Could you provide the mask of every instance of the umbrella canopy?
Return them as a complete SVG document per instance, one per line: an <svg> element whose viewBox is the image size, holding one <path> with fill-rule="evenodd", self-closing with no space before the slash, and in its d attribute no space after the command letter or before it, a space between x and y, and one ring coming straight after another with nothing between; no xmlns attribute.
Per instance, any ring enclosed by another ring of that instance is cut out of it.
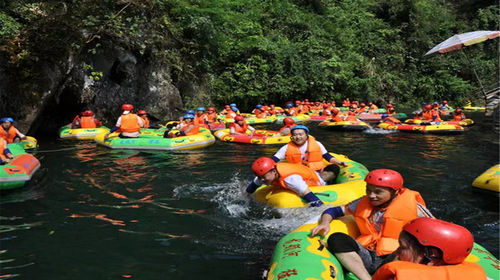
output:
<svg viewBox="0 0 500 280"><path fill-rule="evenodd" d="M437 45L424 55L428 55L437 52L441 53L445 53L460 49L467 46L482 42L489 39L493 39L500 36L500 31L476 31L460 34L454 35L441 43Z"/></svg>

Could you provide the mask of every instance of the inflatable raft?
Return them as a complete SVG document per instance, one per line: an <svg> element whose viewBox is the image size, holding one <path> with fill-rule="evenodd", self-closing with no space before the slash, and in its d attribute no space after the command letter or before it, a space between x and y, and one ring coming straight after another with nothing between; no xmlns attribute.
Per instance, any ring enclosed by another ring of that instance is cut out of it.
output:
<svg viewBox="0 0 500 280"><path fill-rule="evenodd" d="M351 130L360 131L365 130L371 128L368 124L362 121L347 121L335 122L325 121L320 123L319 122L319 126L327 127L334 130L348 130L353 131Z"/></svg>
<svg viewBox="0 0 500 280"><path fill-rule="evenodd" d="M428 122L421 120L409 119L405 121L405 123L410 124L422 124L422 123L446 125L455 125L466 126L470 126L474 124L474 121L471 119L467 119L460 121L448 120L450 121L432 122Z"/></svg>
<svg viewBox="0 0 500 280"><path fill-rule="evenodd" d="M382 114L376 114L362 113L356 116L356 117L362 121L380 121L382 118ZM403 119L407 118L407 115L404 113L395 113L397 114L392 114L389 116L398 119Z"/></svg>
<svg viewBox="0 0 500 280"><path fill-rule="evenodd" d="M294 123L298 123L310 120L311 118L309 115L305 114L300 114L296 116L277 116L276 118L276 122L279 123L283 123L283 119L287 117L293 118L292 119L296 122Z"/></svg>
<svg viewBox="0 0 500 280"><path fill-rule="evenodd" d="M265 124L274 123L276 120L276 116L269 116L265 118L256 118L255 115L246 114L242 114L245 118L246 123L251 125L252 124ZM227 124L229 123L233 123L234 121L234 119L230 119L224 117L218 119Z"/></svg>
<svg viewBox="0 0 500 280"><path fill-rule="evenodd" d="M97 143L112 149L128 149L151 150L186 150L202 148L212 145L215 141L214 137L208 129L204 128L200 128L200 132L196 134L192 135L173 138L163 138L163 135L166 129L159 129L156 133L142 134L137 138L119 138L117 133L112 133L108 139L104 139L105 133L99 135L94 139ZM178 132L174 130L171 132Z"/></svg>
<svg viewBox="0 0 500 280"><path fill-rule="evenodd" d="M485 107L475 106L464 106L463 109L464 111L469 112L485 112Z"/></svg>
<svg viewBox="0 0 500 280"><path fill-rule="evenodd" d="M84 128L72 129L70 128L70 124L67 125L62 127L61 127L59 131L59 136L61 139L76 140L91 140L95 139L98 134L110 132L108 128L104 126L102 126L98 128Z"/></svg>
<svg viewBox="0 0 500 280"><path fill-rule="evenodd" d="M317 225L320 218L321 217L317 216L280 239L275 248L267 276L267 280L282 280L325 279L352 280L359 279L353 274L345 270L341 265L334 255L329 252L326 244L328 237L335 232L342 232L356 238L359 234L356 224L352 216L346 216L339 219L334 219L330 224L330 233L325 237L316 236L310 237L310 230ZM472 251L465 261L479 264L486 272L488 279L499 279L499 264L497 259L483 247L474 242Z"/></svg>
<svg viewBox="0 0 500 280"><path fill-rule="evenodd" d="M403 124L394 124L396 125L385 123L381 123L376 126L388 130L394 130L407 132L420 133L444 134L460 133L464 131L464 127L457 125L425 125Z"/></svg>
<svg viewBox="0 0 500 280"><path fill-rule="evenodd" d="M9 144L8 147L14 156L14 158L8 163L0 165L0 190L10 189L17 188L21 187L27 184L31 179L35 172L40 168L40 162L32 155L26 153L24 149L20 145L16 144Z"/></svg>
<svg viewBox="0 0 500 280"><path fill-rule="evenodd" d="M214 134L219 140L227 142L232 142L252 144L285 144L291 141L290 136L272 136L279 132L278 131L256 130L252 137L250 136L251 132L247 129L247 135L233 135L229 134L230 129L222 129L215 132Z"/></svg>
<svg viewBox="0 0 500 280"><path fill-rule="evenodd" d="M347 163L347 167L340 167L340 173L336 179L336 184L324 186L314 186L310 188L325 204L338 205L342 205L350 202L366 194L366 184L364 178L369 171L363 165L349 159L345 156L336 154L332 154L338 159ZM294 192L280 187L263 185L257 189L253 196L258 201L274 207L281 208L306 207L308 203Z"/></svg>
<svg viewBox="0 0 500 280"><path fill-rule="evenodd" d="M22 141L17 143L12 143L8 145L17 146L18 146L22 149L27 150L38 148L38 143L36 138L30 136L26 136L26 139Z"/></svg>
<svg viewBox="0 0 500 280"><path fill-rule="evenodd" d="M497 164L487 170L474 180L472 184L474 187L491 191L500 192L500 164Z"/></svg>

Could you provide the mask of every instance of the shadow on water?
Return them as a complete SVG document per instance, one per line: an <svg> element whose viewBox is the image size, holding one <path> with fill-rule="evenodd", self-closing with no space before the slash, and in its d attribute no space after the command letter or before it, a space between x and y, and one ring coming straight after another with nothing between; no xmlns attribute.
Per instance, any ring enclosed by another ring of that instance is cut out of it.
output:
<svg viewBox="0 0 500 280"><path fill-rule="evenodd" d="M28 187L9 192L2 192L0 198L0 262L3 276L23 279L87 279L90 275L102 279L132 278L141 279L174 278L197 279L260 279L263 271L267 269L276 242L284 235L319 213L324 209L302 209L276 210L257 203L243 193L253 176L249 167L255 159L263 155L270 156L281 146L254 146L217 142L212 146L202 150L171 152L129 151L110 150L90 142L66 142L49 139L40 139L41 149L34 154L41 160L43 168ZM370 168L391 168L403 173L406 186L421 192L429 208L437 217L464 225L472 231L477 241L498 257L499 252L498 195L474 189L471 184L475 177L497 162L499 152L497 134L478 123L463 134L438 136L386 132L375 129L364 132L333 132L309 122L311 133L330 151L346 155ZM271 125L269 129L278 129L278 125Z"/></svg>

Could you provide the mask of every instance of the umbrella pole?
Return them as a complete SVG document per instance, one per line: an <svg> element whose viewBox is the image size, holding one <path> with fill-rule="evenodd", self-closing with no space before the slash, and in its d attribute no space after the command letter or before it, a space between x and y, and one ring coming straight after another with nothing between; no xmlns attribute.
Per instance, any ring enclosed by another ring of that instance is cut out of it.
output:
<svg viewBox="0 0 500 280"><path fill-rule="evenodd" d="M475 69L474 65L472 65L468 57L462 47L461 51L464 56L466 59L468 65L470 65L479 84L484 97L486 102L486 93L482 84L481 80L480 80L478 75Z"/></svg>

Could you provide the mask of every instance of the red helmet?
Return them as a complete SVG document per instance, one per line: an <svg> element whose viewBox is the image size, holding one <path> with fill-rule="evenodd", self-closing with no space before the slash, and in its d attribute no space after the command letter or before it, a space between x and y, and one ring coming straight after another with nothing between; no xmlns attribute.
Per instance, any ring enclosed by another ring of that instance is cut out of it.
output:
<svg viewBox="0 0 500 280"><path fill-rule="evenodd" d="M209 106L208 111L214 111L215 113L215 108L214 107L210 107Z"/></svg>
<svg viewBox="0 0 500 280"><path fill-rule="evenodd" d="M288 117L284 118L283 120L286 125L290 125L295 124L295 122L292 118Z"/></svg>
<svg viewBox="0 0 500 280"><path fill-rule="evenodd" d="M425 217L421 217L410 222L403 227L404 230L413 236L424 246L433 246L439 248L443 254L443 261L448 264L457 264L463 262L466 257L470 254L473 246L474 239L471 233L465 228L459 225L436 219Z"/></svg>
<svg viewBox="0 0 500 280"><path fill-rule="evenodd" d="M365 107L367 105L365 103L361 103L360 105L361 107Z"/></svg>
<svg viewBox="0 0 500 280"><path fill-rule="evenodd" d="M448 102L445 100L442 101L443 104L447 104Z"/></svg>
<svg viewBox="0 0 500 280"><path fill-rule="evenodd" d="M244 121L244 117L240 115L238 115L233 119L236 121Z"/></svg>
<svg viewBox="0 0 500 280"><path fill-rule="evenodd" d="M261 157L254 161L252 165L252 170L257 176L261 176L265 174L276 167L276 162L271 159L272 158L265 157Z"/></svg>
<svg viewBox="0 0 500 280"><path fill-rule="evenodd" d="M462 113L462 110L459 108L458 108L454 110L456 111L454 112L458 113Z"/></svg>
<svg viewBox="0 0 500 280"><path fill-rule="evenodd" d="M82 115L85 116L92 116L95 114L90 110L86 110L82 112Z"/></svg>
<svg viewBox="0 0 500 280"><path fill-rule="evenodd" d="M144 110L139 110L137 114L140 115L145 115L148 113Z"/></svg>
<svg viewBox="0 0 500 280"><path fill-rule="evenodd" d="M301 101L300 100L296 100L295 103L297 104L301 104Z"/></svg>
<svg viewBox="0 0 500 280"><path fill-rule="evenodd" d="M323 108L327 108L331 105L327 104L323 104L322 106Z"/></svg>
<svg viewBox="0 0 500 280"><path fill-rule="evenodd" d="M401 189L403 186L403 179L400 173L393 170L387 169L376 169L368 173L365 178L365 182L372 185L380 187L386 187L391 188L395 190Z"/></svg>
<svg viewBox="0 0 500 280"><path fill-rule="evenodd" d="M331 110L332 113L337 114L341 111L340 110L336 108L335 108Z"/></svg>
<svg viewBox="0 0 500 280"><path fill-rule="evenodd" d="M349 111L348 115L355 115L356 113L352 111Z"/></svg>
<svg viewBox="0 0 500 280"><path fill-rule="evenodd" d="M353 103L352 105L351 103L351 108L358 108L358 106L357 105Z"/></svg>
<svg viewBox="0 0 500 280"><path fill-rule="evenodd" d="M372 102L368 102L369 107L370 106L374 104Z"/></svg>
<svg viewBox="0 0 500 280"><path fill-rule="evenodd" d="M387 108L393 107L393 105L389 103L389 104L386 105Z"/></svg>
<svg viewBox="0 0 500 280"><path fill-rule="evenodd" d="M431 110L432 109L432 105L428 104L427 106L426 104L424 108L428 110Z"/></svg>
<svg viewBox="0 0 500 280"><path fill-rule="evenodd" d="M304 99L305 103L306 102L310 101L308 99Z"/></svg>
<svg viewBox="0 0 500 280"><path fill-rule="evenodd" d="M230 109L231 108L230 105L226 105L224 106L226 109Z"/></svg>
<svg viewBox="0 0 500 280"><path fill-rule="evenodd" d="M133 108L133 105L129 104L123 104L122 106L122 110L125 111L129 111L133 110L134 106Z"/></svg>

